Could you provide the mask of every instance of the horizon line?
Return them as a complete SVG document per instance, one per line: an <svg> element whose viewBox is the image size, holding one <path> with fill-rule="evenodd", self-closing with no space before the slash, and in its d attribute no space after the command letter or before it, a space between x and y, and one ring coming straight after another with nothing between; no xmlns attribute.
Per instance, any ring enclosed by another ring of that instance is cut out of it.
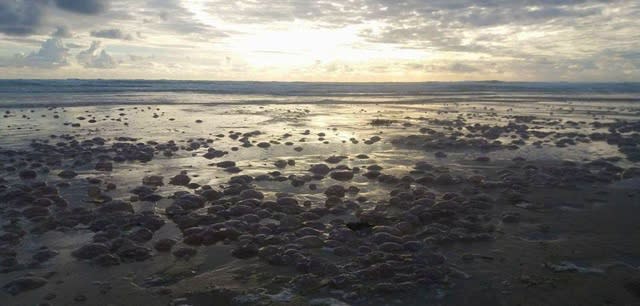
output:
<svg viewBox="0 0 640 306"><path fill-rule="evenodd" d="M518 81L492 80L477 80L423 81L294 81L272 80L235 80L213 79L178 79L156 78L145 79L137 78L4 78L0 77L0 81L71 81L75 80L84 81L163 81L186 82L226 82L230 83L234 82L239 83L292 83L345 84L408 84L439 83L532 83L549 84L553 83L578 84L640 84L640 80L634 81L545 81L526 81L522 80Z"/></svg>

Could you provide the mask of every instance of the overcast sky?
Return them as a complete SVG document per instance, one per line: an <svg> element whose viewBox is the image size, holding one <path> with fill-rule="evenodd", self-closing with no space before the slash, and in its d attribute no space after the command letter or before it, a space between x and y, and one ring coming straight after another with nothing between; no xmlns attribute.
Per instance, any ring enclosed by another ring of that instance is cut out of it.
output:
<svg viewBox="0 0 640 306"><path fill-rule="evenodd" d="M594 81L640 81L640 0L513 0L326 0L322 1L286 0L256 1L154 0L0 0L0 78L135 78L313 81L430 81L453 80Z"/></svg>

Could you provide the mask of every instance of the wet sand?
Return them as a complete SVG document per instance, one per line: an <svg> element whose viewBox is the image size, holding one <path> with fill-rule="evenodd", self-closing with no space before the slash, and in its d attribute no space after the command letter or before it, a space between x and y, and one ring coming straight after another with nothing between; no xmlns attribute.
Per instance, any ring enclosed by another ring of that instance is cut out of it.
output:
<svg viewBox="0 0 640 306"><path fill-rule="evenodd" d="M92 106L2 109L0 147L0 280L2 305L416 305L640 305L640 228L636 219L640 210L640 108L629 102L486 103L269 105L160 105Z"/></svg>

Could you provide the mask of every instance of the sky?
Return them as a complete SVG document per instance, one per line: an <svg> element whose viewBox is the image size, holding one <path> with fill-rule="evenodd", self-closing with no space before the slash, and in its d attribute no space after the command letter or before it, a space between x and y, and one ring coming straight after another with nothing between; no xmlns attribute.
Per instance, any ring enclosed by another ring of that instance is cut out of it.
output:
<svg viewBox="0 0 640 306"><path fill-rule="evenodd" d="M0 0L0 78L65 78L172 79L287 81L449 81L472 80L607 82L640 81L640 1L628 0L333 0L308 1L300 0L241 1L193 0Z"/></svg>

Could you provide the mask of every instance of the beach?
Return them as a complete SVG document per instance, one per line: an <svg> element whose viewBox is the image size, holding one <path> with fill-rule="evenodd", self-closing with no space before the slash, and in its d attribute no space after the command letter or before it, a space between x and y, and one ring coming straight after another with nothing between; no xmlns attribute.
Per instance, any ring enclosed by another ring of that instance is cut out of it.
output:
<svg viewBox="0 0 640 306"><path fill-rule="evenodd" d="M225 83L149 81L66 81L0 81L0 280L2 305L417 305L635 305L640 303L640 226L640 87L636 84L564 84L479 82L459 83L353 84L229 82Z"/></svg>

